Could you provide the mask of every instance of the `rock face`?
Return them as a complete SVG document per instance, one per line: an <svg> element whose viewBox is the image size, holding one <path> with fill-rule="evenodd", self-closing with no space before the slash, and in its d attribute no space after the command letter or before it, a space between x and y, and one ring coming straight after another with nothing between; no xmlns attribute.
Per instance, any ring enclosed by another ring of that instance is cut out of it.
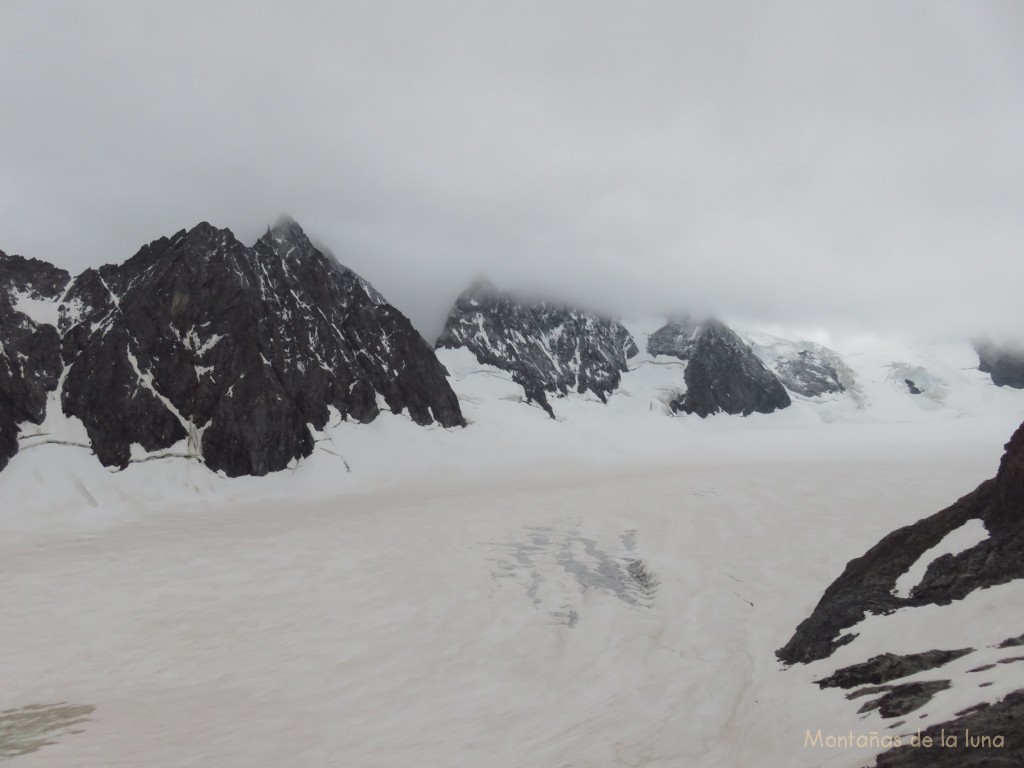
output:
<svg viewBox="0 0 1024 768"><path fill-rule="evenodd" d="M876 685L942 666L954 660L973 652L973 647L953 650L935 650L914 654L900 655L889 653L879 655L870 659L866 662L849 666L838 670L830 676L815 682L820 688L837 687L845 689L868 684Z"/></svg>
<svg viewBox="0 0 1024 768"><path fill-rule="evenodd" d="M930 738L931 748L918 745L906 744L879 755L875 764L876 768L988 768L994 766L1024 766L1024 730L1020 727L1024 717L1024 690L1017 690L995 704L981 706L952 721L933 725L922 732L920 736ZM957 736L957 746L940 746L942 735Z"/></svg>
<svg viewBox="0 0 1024 768"><path fill-rule="evenodd" d="M1024 348L1002 347L987 343L976 343L975 348L979 356L979 370L990 374L994 385L1017 388L1024 388Z"/></svg>
<svg viewBox="0 0 1024 768"><path fill-rule="evenodd" d="M931 701L936 693L951 688L951 680L933 680L908 683L892 686L881 686L870 691L871 694L883 693L883 695L867 702L858 710L858 715L878 709L881 718L890 719L906 715L920 708Z"/></svg>
<svg viewBox="0 0 1024 768"><path fill-rule="evenodd" d="M603 402L619 385L622 373L627 370L627 360L638 352L635 342L624 326L611 319L577 309L540 302L531 304L500 292L491 284L481 280L476 282L459 296L436 343L435 348L467 348L484 364L489 364L510 372L514 380L523 387L527 398L537 402L554 416L546 394L566 395L570 391L581 393L590 391Z"/></svg>
<svg viewBox="0 0 1024 768"><path fill-rule="evenodd" d="M835 368L826 360L809 349L802 349L794 356L780 359L778 373L785 386L792 391L807 397L813 397L836 393L842 393L845 389Z"/></svg>
<svg viewBox="0 0 1024 768"><path fill-rule="evenodd" d="M662 327L650 334L647 344L647 352L654 356L663 355L676 357L687 362L692 356L704 325L684 316L671 319Z"/></svg>
<svg viewBox="0 0 1024 768"><path fill-rule="evenodd" d="M231 234L205 223L149 244L125 263L86 270L72 281L60 306L61 354L66 371L60 399L64 413L82 420L96 455L104 465L127 467L135 443L147 451L159 451L186 440L187 452L231 476L264 474L284 468L293 459L311 454L314 429L324 428L332 405L344 416L365 423L375 418L382 403L395 412L407 411L418 424L462 425L463 418L442 366L409 321L364 281L313 246L297 224L285 219L248 249Z"/></svg>
<svg viewBox="0 0 1024 768"><path fill-rule="evenodd" d="M790 406L791 399L776 375L769 371L749 346L724 324L715 320L700 323L687 319L672 320L649 337L647 349L651 355L673 355L688 363L684 375L687 392L670 402L671 409L705 417L718 412L733 414L769 413Z"/></svg>
<svg viewBox="0 0 1024 768"><path fill-rule="evenodd" d="M772 343L753 343L753 349L760 359L781 381L787 390L803 397L814 398L841 394L857 387L852 373L836 352L822 345L808 341L793 342L775 339Z"/></svg>
<svg viewBox="0 0 1024 768"><path fill-rule="evenodd" d="M0 470L18 450L19 423L27 421L38 424L44 420L48 393L56 389L62 367L60 353L60 337L56 327L56 304L71 279L68 273L44 262L0 252Z"/></svg>
<svg viewBox="0 0 1024 768"><path fill-rule="evenodd" d="M901 528L888 535L861 557L850 562L843 573L826 591L809 618L800 624L792 638L777 654L784 663L808 662L828 657L838 647L854 638L849 634L839 639L842 630L857 623L868 613L885 613L901 607L948 603L963 598L974 590L1024 578L1024 427L1023 423L1008 442L997 475L947 508L912 525ZM922 579L905 599L894 594L897 579L928 550L940 542L949 533L972 519L980 519L989 533L988 538L959 554L939 556L928 566Z"/></svg>

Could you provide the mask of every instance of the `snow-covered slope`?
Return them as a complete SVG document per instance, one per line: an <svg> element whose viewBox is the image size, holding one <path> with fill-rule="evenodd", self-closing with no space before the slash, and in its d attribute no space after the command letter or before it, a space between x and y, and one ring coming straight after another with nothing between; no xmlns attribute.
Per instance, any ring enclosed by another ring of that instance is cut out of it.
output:
<svg viewBox="0 0 1024 768"><path fill-rule="evenodd" d="M669 418L650 404L667 368L640 360L609 404L572 395L559 402L560 422L522 401L522 388L460 350L445 358L470 425L460 431L418 426L405 414L384 413L370 424L330 421L312 451L291 470L262 477L222 478L199 463L163 458L108 472L83 449L49 443L18 453L0 479L0 598L12 621L0 628L0 711L62 703L86 719L64 728L59 711L35 720L48 744L13 761L20 766L101 766L117 758L131 765L310 766L334 762L363 765L534 766L862 766L879 750L805 747L806 734L887 731L890 723L839 688L819 689L812 683L876 653L978 648L941 671L955 683L919 712L928 724L1024 685L1024 664L1005 663L983 672L966 671L1018 654L989 647L1023 632L1019 583L981 590L954 604L871 618L856 628L861 636L828 660L784 669L774 656L846 563L893 529L932 514L992 473L1013 418L1024 418L1023 393L1003 391L970 416L919 409L909 397L903 422L867 418L867 409L825 422L818 412L837 403L797 402L781 413L732 419ZM16 728L21 744L41 735Z"/></svg>

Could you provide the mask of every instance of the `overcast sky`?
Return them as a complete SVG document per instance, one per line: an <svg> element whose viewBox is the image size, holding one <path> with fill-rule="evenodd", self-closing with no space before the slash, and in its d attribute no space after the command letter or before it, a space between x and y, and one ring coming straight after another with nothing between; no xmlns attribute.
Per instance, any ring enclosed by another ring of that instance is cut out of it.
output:
<svg viewBox="0 0 1024 768"><path fill-rule="evenodd" d="M130 257L144 243L206 220L251 242L284 211L377 287L432 340L455 296L480 272L502 287L534 291L628 315L708 309L747 321L875 332L1024 335L1024 3L976 1L745 2L481 2L284 2L0 1L0 250L48 260L73 271Z"/></svg>

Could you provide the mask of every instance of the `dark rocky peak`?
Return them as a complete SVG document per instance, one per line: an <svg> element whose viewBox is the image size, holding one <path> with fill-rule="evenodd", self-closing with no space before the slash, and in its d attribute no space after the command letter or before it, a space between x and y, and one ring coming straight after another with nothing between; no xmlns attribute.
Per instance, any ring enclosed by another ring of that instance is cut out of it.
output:
<svg viewBox="0 0 1024 768"><path fill-rule="evenodd" d="M257 240L250 250L254 268L258 274L275 277L293 284L299 284L310 280L333 281L336 277L328 273L343 269L336 261L328 257L312 243L298 223L284 216L278 223Z"/></svg>
<svg viewBox="0 0 1024 768"><path fill-rule="evenodd" d="M333 272L342 273L344 287L343 294L334 298L347 305L357 293L355 300L365 298L378 305L388 304L387 300L368 282L349 268L340 263L330 251L315 244L306 234L299 224L288 216L283 216L254 245L252 250L257 261L257 268L262 271L276 268L278 262L284 265L283 276L289 280L310 283L317 281L333 282L337 279Z"/></svg>
<svg viewBox="0 0 1024 768"><path fill-rule="evenodd" d="M743 345L742 340L723 323L713 318L696 318L686 315L673 315L662 327L650 334L647 345L647 352L655 356L660 355L673 356L685 361L690 360L700 340L706 337L720 339L729 346Z"/></svg>
<svg viewBox="0 0 1024 768"><path fill-rule="evenodd" d="M41 423L45 417L48 394L56 388L61 370L60 339L56 326L58 301L70 281L70 275L65 271L43 261L0 252L0 470L17 452L21 422Z"/></svg>
<svg viewBox="0 0 1024 768"><path fill-rule="evenodd" d="M511 373L513 379L523 387L528 400L536 401L554 417L547 395L591 392L603 402L619 385L622 373L627 370L627 359L639 352L628 330L617 321L582 309L541 301L532 301L499 291L487 279L477 278L457 299L447 319L445 327L436 344L436 348L467 348L481 363L493 365Z"/></svg>
<svg viewBox="0 0 1024 768"><path fill-rule="evenodd" d="M278 240L291 243L297 245L309 245L311 244L302 227L292 218L288 214L283 214L275 223L272 227L268 228L268 233Z"/></svg>
<svg viewBox="0 0 1024 768"><path fill-rule="evenodd" d="M13 301L16 293L38 300L58 300L72 278L68 272L44 261L17 255L9 255L0 250L0 301Z"/></svg>
<svg viewBox="0 0 1024 768"><path fill-rule="evenodd" d="M218 228L206 221L201 221L190 229L186 231L185 239L193 245L201 247L209 247L214 246L218 242L222 243L228 240L235 240L233 233L228 229L222 229Z"/></svg>
<svg viewBox="0 0 1024 768"><path fill-rule="evenodd" d="M751 348L730 328L719 320L714 319L710 319L703 324L702 330L697 341L698 345L706 339L714 339L716 343L738 350L747 350Z"/></svg>
<svg viewBox="0 0 1024 768"><path fill-rule="evenodd" d="M718 412L747 415L755 412L768 413L790 406L791 399L776 375L769 371L749 346L725 324L715 319L697 321L683 316L670 321L649 336L647 348L650 354L674 356L687 362L684 378L687 388L685 393L670 402L671 410L705 417Z"/></svg>
<svg viewBox="0 0 1024 768"><path fill-rule="evenodd" d="M239 254L245 250L244 245L238 240L230 229L219 229L204 220L190 229L182 229L170 237L162 237L142 247L134 256L119 264L110 264L100 268L101 273L132 275L151 266L156 262L163 262L166 268L168 258L181 258L187 267L189 262L199 262L223 257L227 253Z"/></svg>
<svg viewBox="0 0 1024 768"><path fill-rule="evenodd" d="M328 258L322 251L313 244L299 224L288 216L282 216L273 227L268 228L267 232L257 241L257 245L262 243L268 250L284 260L299 264L304 260L309 259L327 262L333 265L338 263Z"/></svg>
<svg viewBox="0 0 1024 768"><path fill-rule="evenodd" d="M989 341L977 341L974 345L979 358L978 370L990 374L993 382L998 386L1006 386L1019 389L1024 387L1024 346L1016 345L997 344Z"/></svg>
<svg viewBox="0 0 1024 768"><path fill-rule="evenodd" d="M108 327L124 322L141 323L154 333L157 326L165 323L174 328L181 329L197 322L202 312L202 303L196 301L198 286L207 286L206 293L215 292L214 286L247 285L253 280L247 261L247 250L229 229L218 229L203 221L189 230L181 230L173 236L160 238L146 245L124 262L86 269L73 280L61 306L61 332L70 338L65 345L69 354L76 354L84 340L82 334L85 327L94 330L93 323Z"/></svg>
<svg viewBox="0 0 1024 768"><path fill-rule="evenodd" d="M188 453L229 475L262 474L280 469L313 450L312 428L324 428L332 406L343 417L368 423L378 415L381 404L422 424L461 425L463 421L458 403L433 352L407 319L352 272L339 267L315 248L294 221L273 228L251 248L244 247L230 232L203 223L186 232L152 242L124 264L84 271L68 293L63 355L68 371L62 397L64 412L82 419L99 459L106 465L128 466L133 443L155 452L183 442Z"/></svg>

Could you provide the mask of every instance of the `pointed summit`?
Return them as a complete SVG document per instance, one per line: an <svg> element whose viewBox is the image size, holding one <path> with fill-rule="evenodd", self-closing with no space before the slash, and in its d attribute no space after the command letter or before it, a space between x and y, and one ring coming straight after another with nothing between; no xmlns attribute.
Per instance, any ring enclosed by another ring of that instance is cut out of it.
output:
<svg viewBox="0 0 1024 768"><path fill-rule="evenodd" d="M291 264L294 269L301 264L316 264L324 266L336 267L336 261L327 257L309 238L299 224L287 214L283 214L277 220L253 246L254 254L271 254L278 259Z"/></svg>
<svg viewBox="0 0 1024 768"><path fill-rule="evenodd" d="M235 240L234 235L229 228L219 229L213 225L206 221L201 221L186 232L185 236L188 242L195 244L204 244L220 240L226 241L230 239L231 241Z"/></svg>
<svg viewBox="0 0 1024 768"><path fill-rule="evenodd" d="M283 213L269 229L261 239L269 245L284 244L290 247L298 247L304 250L315 250L315 248L302 228L293 218ZM284 251L288 251L287 246Z"/></svg>
<svg viewBox="0 0 1024 768"><path fill-rule="evenodd" d="M288 214L282 214L275 222L269 231L279 237L305 237L305 234L301 226Z"/></svg>

